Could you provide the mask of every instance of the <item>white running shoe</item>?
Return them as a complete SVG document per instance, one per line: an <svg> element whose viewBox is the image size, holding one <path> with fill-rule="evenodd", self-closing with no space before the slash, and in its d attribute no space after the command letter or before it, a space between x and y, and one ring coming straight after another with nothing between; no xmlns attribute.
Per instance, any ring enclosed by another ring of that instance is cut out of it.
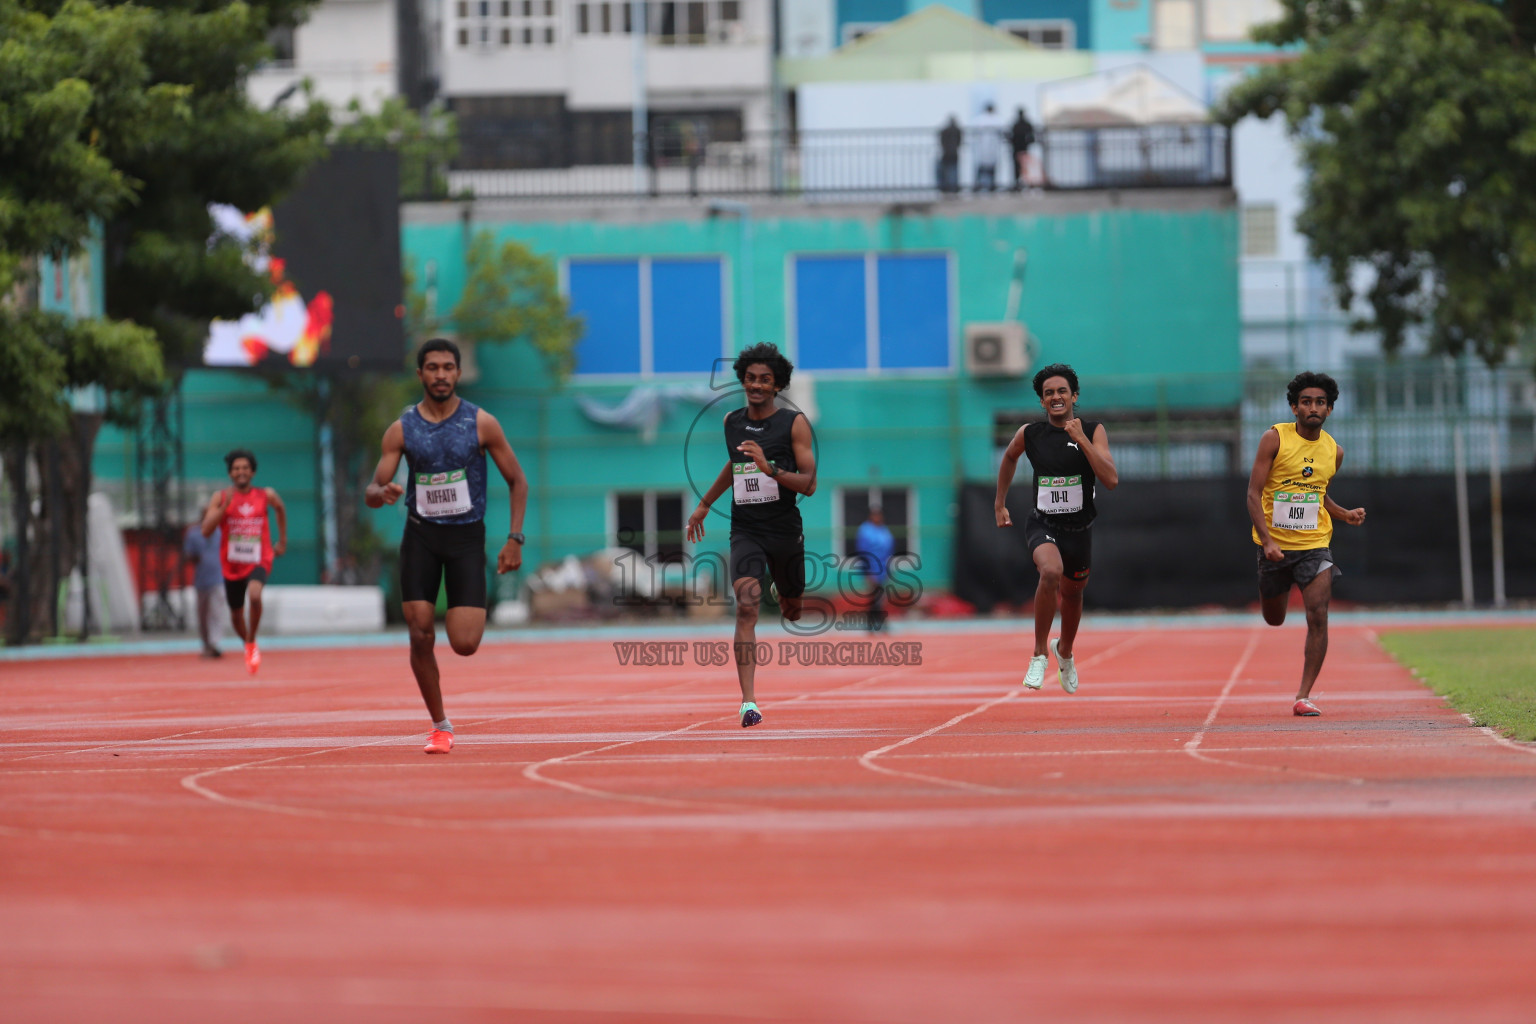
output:
<svg viewBox="0 0 1536 1024"><path fill-rule="evenodd" d="M1075 659L1070 657L1064 658L1059 654L1059 639L1051 639L1048 645L1051 652L1057 658L1059 673L1059 680L1064 691L1069 694L1074 694L1078 688L1078 675L1075 666Z"/></svg>
<svg viewBox="0 0 1536 1024"><path fill-rule="evenodd" d="M1023 681L1023 686L1030 689L1037 690L1042 688L1050 659L1045 655L1031 657L1029 666Z"/></svg>

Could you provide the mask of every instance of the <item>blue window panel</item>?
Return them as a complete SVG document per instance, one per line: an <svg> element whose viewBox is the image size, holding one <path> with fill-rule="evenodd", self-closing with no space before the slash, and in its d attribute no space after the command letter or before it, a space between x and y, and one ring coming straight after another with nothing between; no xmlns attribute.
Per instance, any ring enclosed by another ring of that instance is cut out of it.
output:
<svg viewBox="0 0 1536 1024"><path fill-rule="evenodd" d="M706 374L712 370L714 361L723 355L723 318L721 261L717 259L693 259L689 260L654 260L651 265L653 370L658 373L668 372Z"/></svg>
<svg viewBox="0 0 1536 1024"><path fill-rule="evenodd" d="M948 261L943 255L879 256L877 263L880 367L895 369L949 369L951 364L950 345L951 326Z"/></svg>
<svg viewBox="0 0 1536 1024"><path fill-rule="evenodd" d="M863 369L867 367L867 329L865 271L865 257L861 256L797 257L795 267L797 365L808 370Z"/></svg>
<svg viewBox="0 0 1536 1024"><path fill-rule="evenodd" d="M641 340L639 266L637 261L572 261L568 265L568 283L571 311L585 320L585 333L576 348L576 374L626 373L636 374L641 371Z"/></svg>

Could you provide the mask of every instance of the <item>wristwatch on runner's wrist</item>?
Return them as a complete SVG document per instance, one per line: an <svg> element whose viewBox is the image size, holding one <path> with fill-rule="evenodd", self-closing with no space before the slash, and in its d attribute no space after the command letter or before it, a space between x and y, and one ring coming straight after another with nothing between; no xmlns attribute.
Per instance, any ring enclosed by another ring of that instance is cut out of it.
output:
<svg viewBox="0 0 1536 1024"><path fill-rule="evenodd" d="M508 536L508 540L514 540L520 544L520 545L525 544L525 535L521 532L511 532Z"/></svg>

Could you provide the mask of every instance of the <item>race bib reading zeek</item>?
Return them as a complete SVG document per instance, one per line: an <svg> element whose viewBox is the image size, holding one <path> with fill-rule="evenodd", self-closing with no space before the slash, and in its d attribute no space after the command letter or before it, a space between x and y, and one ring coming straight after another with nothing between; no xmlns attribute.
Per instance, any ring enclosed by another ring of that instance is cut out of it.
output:
<svg viewBox="0 0 1536 1024"><path fill-rule="evenodd" d="M1037 482L1037 509L1048 514L1059 514L1079 512L1083 507L1083 489L1081 476L1054 477L1040 476Z"/></svg>
<svg viewBox="0 0 1536 1024"><path fill-rule="evenodd" d="M1319 526L1319 510L1321 506L1321 494L1314 492L1289 492L1277 491L1274 496L1271 528L1294 530L1317 530Z"/></svg>
<svg viewBox="0 0 1536 1024"><path fill-rule="evenodd" d="M755 462L732 463L734 504L751 504L778 501L780 494L777 480L761 471Z"/></svg>
<svg viewBox="0 0 1536 1024"><path fill-rule="evenodd" d="M260 535L231 534L227 547L227 560L232 563L252 564L260 562L262 545Z"/></svg>
<svg viewBox="0 0 1536 1024"><path fill-rule="evenodd" d="M447 472L416 474L415 485L417 511L422 517L433 518L463 514L472 510L472 503L465 471L461 469Z"/></svg>

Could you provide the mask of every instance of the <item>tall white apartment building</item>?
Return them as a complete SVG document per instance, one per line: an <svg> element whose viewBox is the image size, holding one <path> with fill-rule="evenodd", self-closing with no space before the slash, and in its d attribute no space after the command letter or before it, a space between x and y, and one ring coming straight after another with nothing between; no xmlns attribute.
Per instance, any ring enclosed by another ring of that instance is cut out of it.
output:
<svg viewBox="0 0 1536 1024"><path fill-rule="evenodd" d="M458 165L466 169L508 169L627 163L633 159L634 110L638 99L645 111L644 128L659 138L696 139L701 143L741 141L743 134L770 128L770 92L773 39L768 0L441 0L436 44L440 94L459 116L462 149Z"/></svg>

